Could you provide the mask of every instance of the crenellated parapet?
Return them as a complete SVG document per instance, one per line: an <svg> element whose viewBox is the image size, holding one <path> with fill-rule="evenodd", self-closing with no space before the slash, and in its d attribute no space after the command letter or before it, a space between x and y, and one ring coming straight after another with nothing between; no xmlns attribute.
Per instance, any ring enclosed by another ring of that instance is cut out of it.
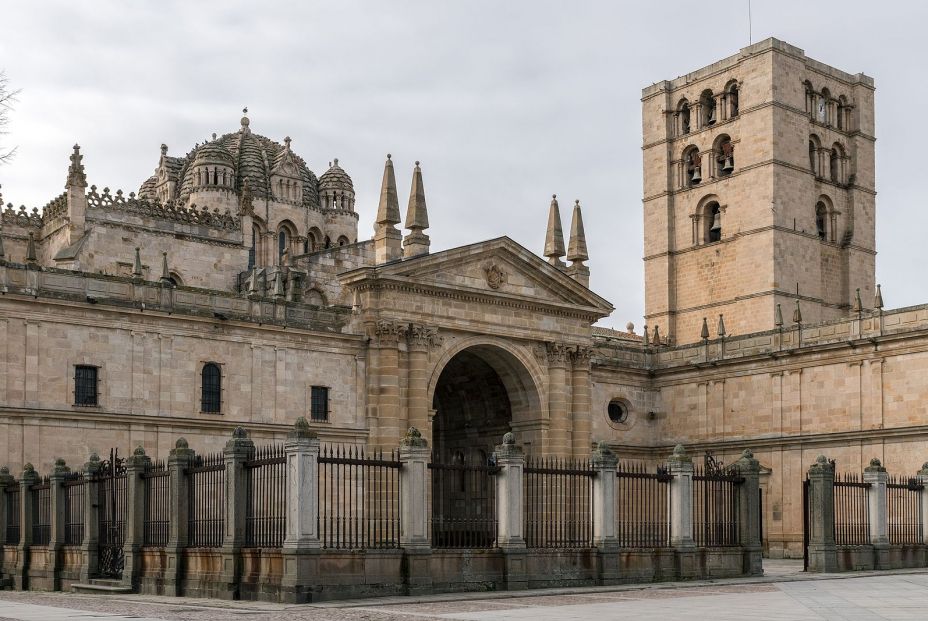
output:
<svg viewBox="0 0 928 621"><path fill-rule="evenodd" d="M234 231L239 230L240 222L238 218L234 217L228 209L221 212L217 207L211 211L207 207L199 208L194 204L186 207L175 201L161 202L160 200L139 198L132 191L127 198L120 189L115 194L111 194L109 188L103 188L102 193L97 193L97 187L93 185L87 195L88 205L92 208L108 210L121 210L135 213L139 215L158 218L185 223L195 224L221 230Z"/></svg>

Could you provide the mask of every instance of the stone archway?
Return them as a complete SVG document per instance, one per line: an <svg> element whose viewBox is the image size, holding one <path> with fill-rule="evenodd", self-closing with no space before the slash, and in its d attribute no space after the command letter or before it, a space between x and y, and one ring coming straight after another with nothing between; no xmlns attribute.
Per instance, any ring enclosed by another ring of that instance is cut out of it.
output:
<svg viewBox="0 0 928 621"><path fill-rule="evenodd" d="M447 354L436 369L429 387L429 395L434 414L432 421L431 432L434 458L450 463L461 458L461 452L468 463L474 463L478 456L488 456L507 431L516 431L520 442L529 448L541 442L541 421L544 411L535 371L529 371L527 358L503 346L485 342L467 343Z"/></svg>

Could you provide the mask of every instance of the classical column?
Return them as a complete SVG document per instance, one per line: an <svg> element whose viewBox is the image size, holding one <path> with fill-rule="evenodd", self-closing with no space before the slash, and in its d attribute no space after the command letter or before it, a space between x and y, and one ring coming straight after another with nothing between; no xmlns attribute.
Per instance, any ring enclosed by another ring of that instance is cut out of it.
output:
<svg viewBox="0 0 928 621"><path fill-rule="evenodd" d="M14 574L14 581L16 590L28 590L28 578L30 555L30 547L32 543L32 527L35 517L35 506L30 489L34 485L39 482L40 478L31 463L26 463L19 483L20 487L20 540L18 544L18 558Z"/></svg>
<svg viewBox="0 0 928 621"><path fill-rule="evenodd" d="M807 504L809 533L808 542L808 572L833 572L837 570L837 561L834 522L834 492L835 470L834 463L829 461L824 455L820 455L808 471L808 493Z"/></svg>
<svg viewBox="0 0 928 621"><path fill-rule="evenodd" d="M70 470L63 459L59 458L55 460L53 473L49 476L50 510L50 536L47 548L48 552L48 575L51 581L51 590L60 590L61 557L60 551L65 541L66 506L65 497L66 492L64 484Z"/></svg>
<svg viewBox="0 0 928 621"><path fill-rule="evenodd" d="M579 346L571 352L572 370L571 380L572 388L571 392L572 402L571 406L572 416L572 445L573 455L577 457L586 456L591 448L591 426L592 422L590 364L591 348Z"/></svg>
<svg viewBox="0 0 928 621"><path fill-rule="evenodd" d="M182 574L183 550L187 544L189 508L189 479L185 470L194 463L195 454L184 438L179 438L170 452L167 465L170 479L169 514L170 518L168 543L165 548L166 558L166 566L164 578L165 595L179 596L182 594L181 581Z"/></svg>
<svg viewBox="0 0 928 621"><path fill-rule="evenodd" d="M143 480L142 474L151 467L151 459L146 455L143 446L138 446L126 461L127 511L123 549L124 565L122 580L123 585L135 589L138 585L141 574L141 551L143 540L143 525L145 505L145 487L150 482Z"/></svg>
<svg viewBox="0 0 928 621"><path fill-rule="evenodd" d="M547 450L549 454L564 456L569 455L571 450L570 423L566 390L567 386L567 368L570 354L570 350L567 345L556 343L547 343L548 377L549 431L549 440Z"/></svg>
<svg viewBox="0 0 928 621"><path fill-rule="evenodd" d="M283 545L284 571L281 581L281 599L289 603L305 603L311 600L311 589L312 579L319 575L319 555L321 544L318 528L318 461L320 449L319 439L304 417L299 417L285 442L285 448L287 475L286 534Z"/></svg>
<svg viewBox="0 0 928 621"><path fill-rule="evenodd" d="M922 543L928 545L928 527L923 523L928 520L928 492L923 488L919 494L920 510L923 522L922 529ZM928 487L928 462L925 462L917 474L917 480L920 485ZM0 491L2 491L2 479L0 479ZM2 517L2 508L0 508L0 517Z"/></svg>
<svg viewBox="0 0 928 621"><path fill-rule="evenodd" d="M248 490L244 462L254 457L255 447L244 427L236 427L231 438L226 444L223 451L225 468L225 498L216 501L226 503L224 538L221 548L222 568L217 596L222 599L237 599L242 568L241 549L244 543L245 527L245 514Z"/></svg>
<svg viewBox="0 0 928 621"><path fill-rule="evenodd" d="M502 444L496 446L494 454L495 462L500 469L497 475L496 487L498 520L497 535L497 546L502 549L504 556L505 583L508 590L524 589L528 587L528 571L526 565L526 544L524 536L524 518L525 504L523 490L523 475L525 460L522 447L515 444L513 432L507 432L503 438Z"/></svg>
<svg viewBox="0 0 928 621"><path fill-rule="evenodd" d="M403 418L403 409L401 401L399 342L405 338L409 325L390 321L382 320L376 323L373 330L372 346L377 348L377 367L371 371L376 375L375 386L377 390L377 413L379 437L372 439L371 444L384 448L392 448L399 443L405 426Z"/></svg>
<svg viewBox="0 0 928 621"><path fill-rule="evenodd" d="M755 459L752 451L745 449L740 459L734 464L744 479L738 497L740 540L743 551L743 572L747 575L763 575L762 554L762 542L760 536L760 499L759 476L760 469L759 462Z"/></svg>
<svg viewBox="0 0 928 621"><path fill-rule="evenodd" d="M436 329L427 326L416 324L410 324L407 336L408 358L407 414L409 426L425 431L428 436L430 404L427 397L428 389L427 367L430 347L438 344L440 338Z"/></svg>
<svg viewBox="0 0 928 621"><path fill-rule="evenodd" d="M87 584L92 577L96 576L99 563L99 515L100 475L102 471L103 465L97 453L92 453L84 466L84 492L83 541L81 547L82 561L80 575L80 582Z"/></svg>
<svg viewBox="0 0 928 621"><path fill-rule="evenodd" d="M595 472L593 483L593 543L597 550L597 575L600 584L617 584L620 576L619 568L618 543L616 532L616 473L618 458L604 443L600 443L592 453L591 464Z"/></svg>
<svg viewBox="0 0 928 621"><path fill-rule="evenodd" d="M878 458L873 458L865 469L863 475L863 482L870 484L867 495L870 535L870 542L874 549L874 569L889 569L889 547L887 501L887 490L888 474Z"/></svg>
<svg viewBox="0 0 928 621"><path fill-rule="evenodd" d="M428 467L430 452L427 442L415 427L410 427L400 443L399 456L402 466L400 470L400 545L404 553L405 577L408 595L430 592L432 585L430 562L431 544L429 537L429 515L430 481Z"/></svg>

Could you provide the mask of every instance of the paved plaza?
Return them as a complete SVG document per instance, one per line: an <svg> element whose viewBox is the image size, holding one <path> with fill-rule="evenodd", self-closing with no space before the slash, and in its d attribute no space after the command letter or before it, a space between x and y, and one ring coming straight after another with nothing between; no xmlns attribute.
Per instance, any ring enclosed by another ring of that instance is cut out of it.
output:
<svg viewBox="0 0 928 621"><path fill-rule="evenodd" d="M796 575L789 566L774 566L766 579L731 580L709 583L635 586L541 591L526 593L455 594L422 598L398 598L297 606L254 602L227 602L215 600L137 596L102 597L61 593L0 592L0 621L71 621L96 619L115 621L132 619L136 621L196 620L225 621L247 619L251 621L337 621L520 620L587 620L712 619L716 621L754 619L801 621L812 620L928 619L928 571L884 573L880 575L806 576Z"/></svg>

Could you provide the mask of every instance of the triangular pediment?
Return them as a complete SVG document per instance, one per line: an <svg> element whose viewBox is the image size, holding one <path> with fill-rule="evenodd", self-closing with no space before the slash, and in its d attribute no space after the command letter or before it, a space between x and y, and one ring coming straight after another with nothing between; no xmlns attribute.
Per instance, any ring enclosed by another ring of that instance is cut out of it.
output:
<svg viewBox="0 0 928 621"><path fill-rule="evenodd" d="M609 315L614 310L610 303L508 237L495 239L346 273L341 275L344 283L348 285L372 277L379 281L390 281L411 286L479 294L492 298L510 298L539 304L573 308L601 316Z"/></svg>

